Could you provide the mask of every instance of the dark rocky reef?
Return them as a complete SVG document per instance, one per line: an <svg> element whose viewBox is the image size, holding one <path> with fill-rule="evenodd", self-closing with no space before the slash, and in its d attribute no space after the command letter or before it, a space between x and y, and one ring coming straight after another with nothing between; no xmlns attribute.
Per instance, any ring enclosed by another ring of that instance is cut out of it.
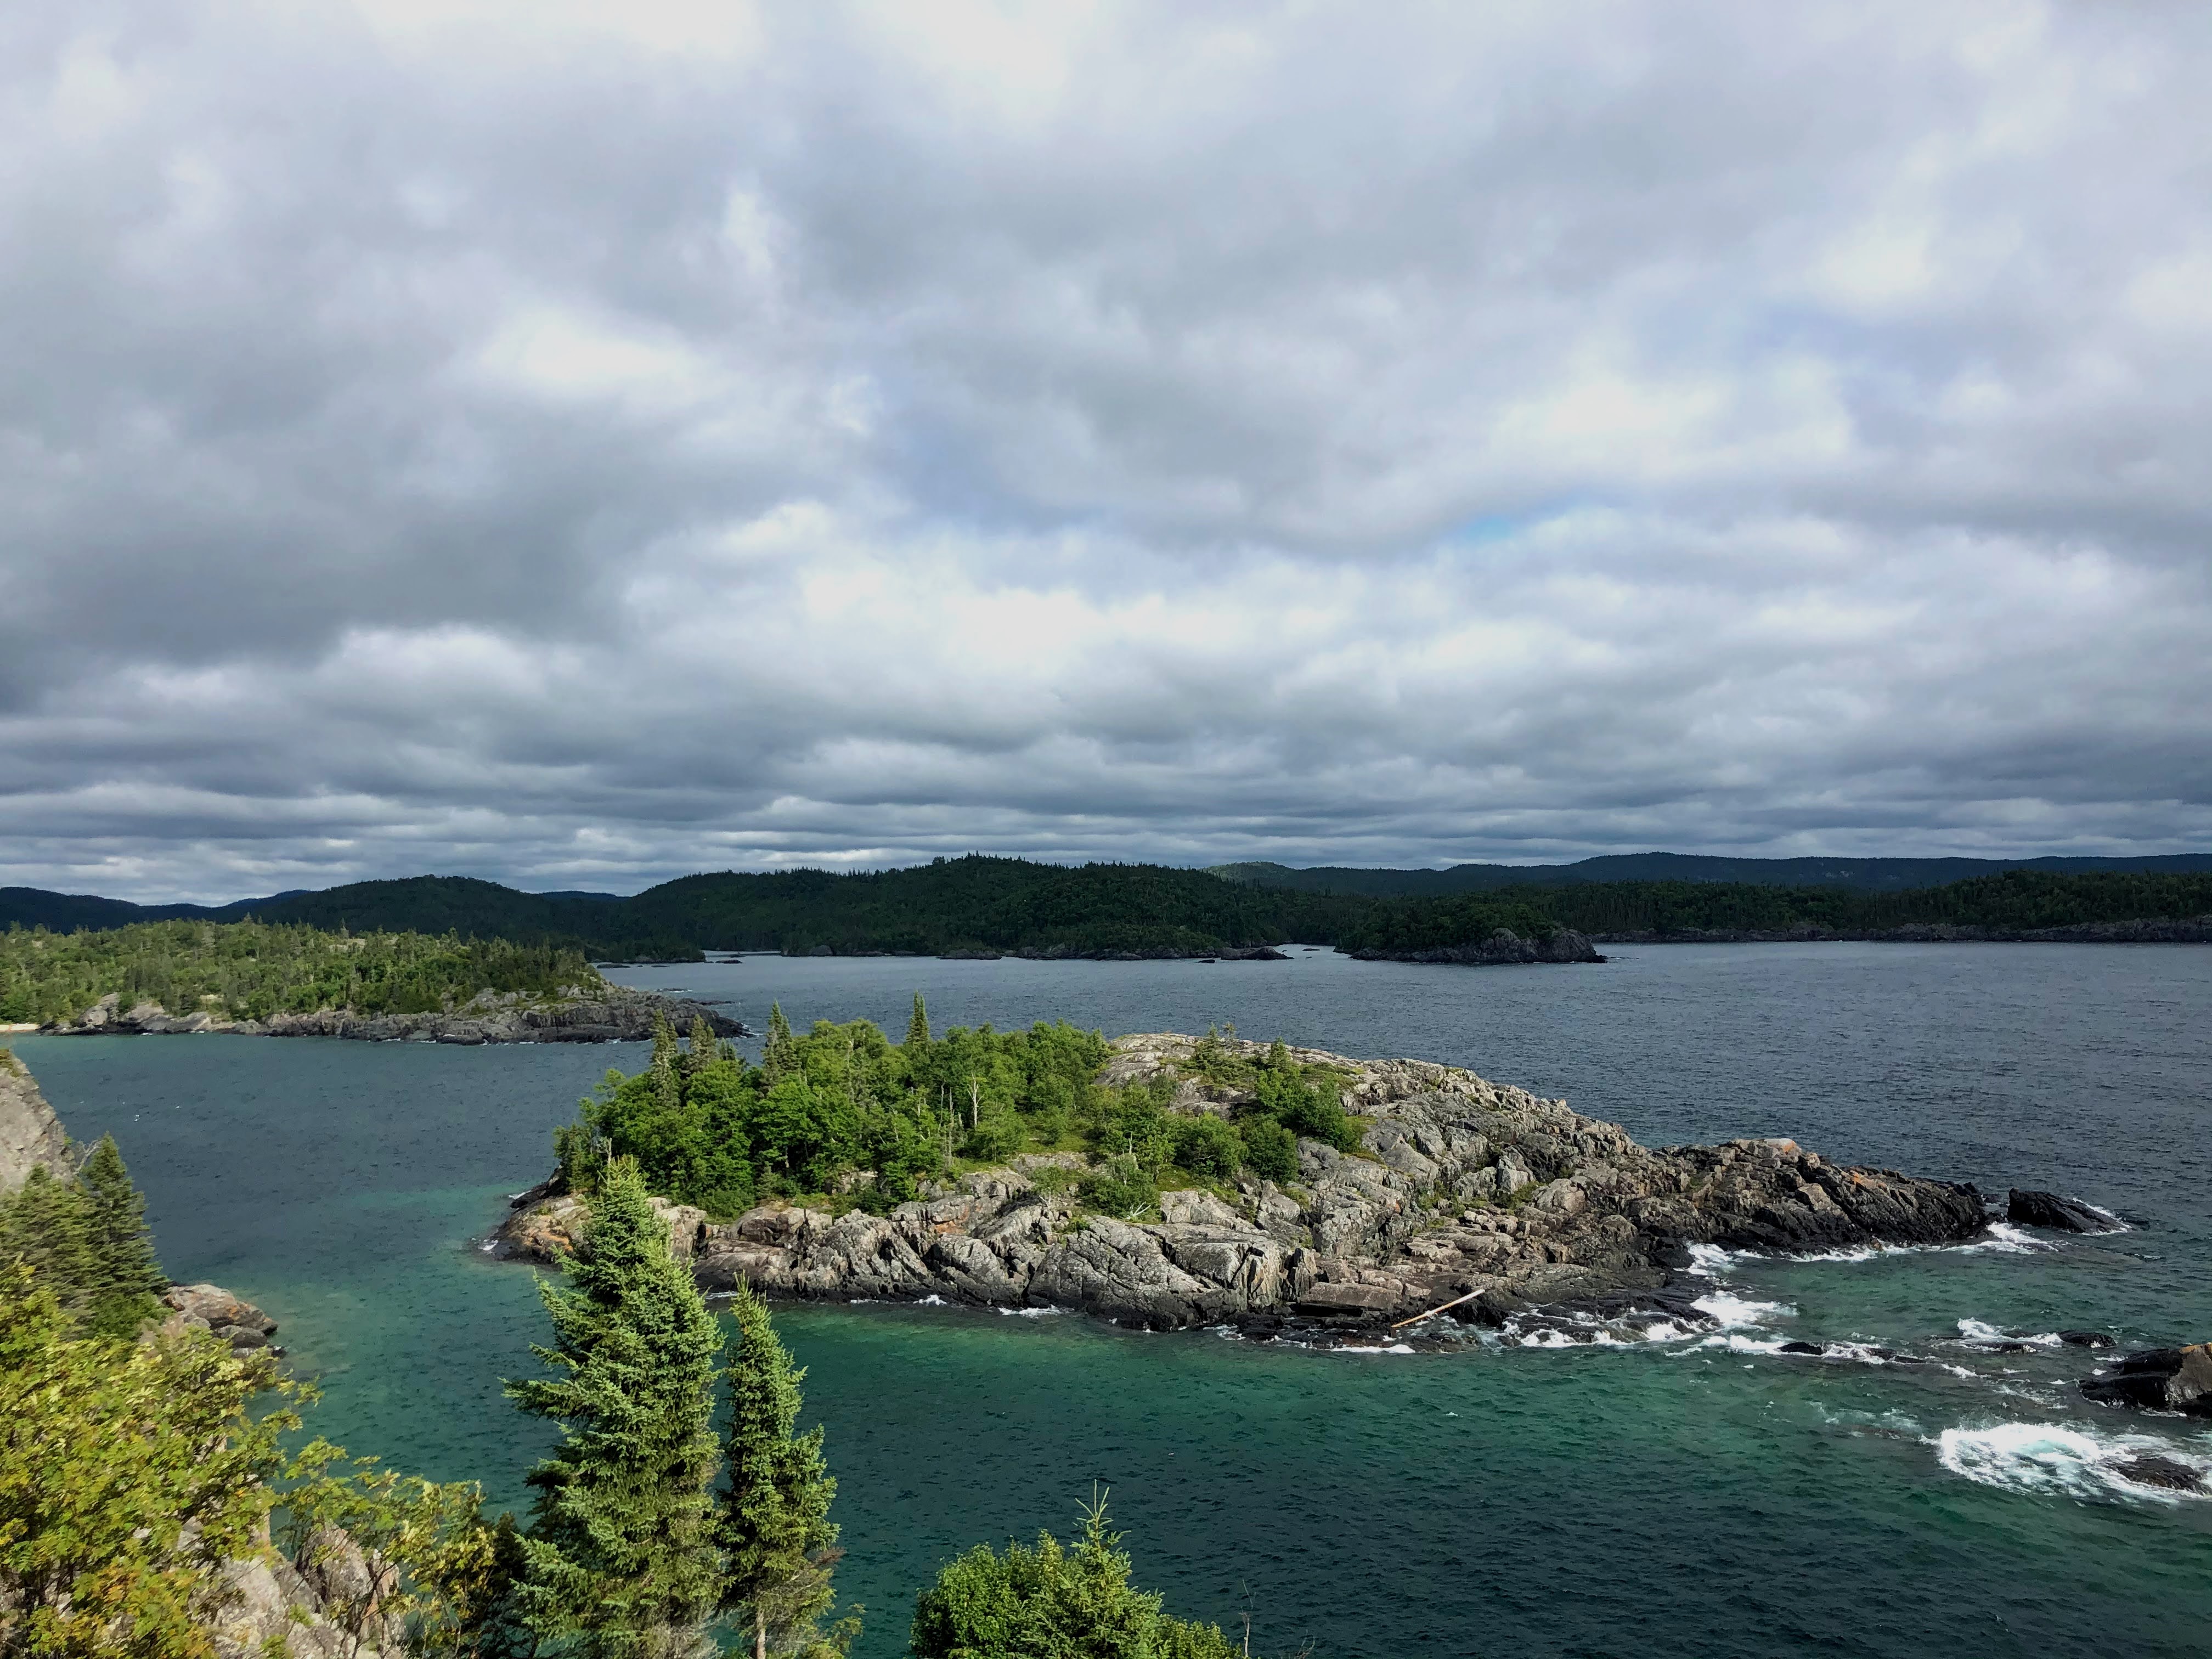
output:
<svg viewBox="0 0 2212 1659"><path fill-rule="evenodd" d="M746 1284L776 1295L837 1299L939 1297L985 1306L1054 1305L1159 1329L1225 1322L1278 1326L1285 1319L1346 1328L1390 1323L1458 1300L1457 1316L1498 1322L1537 1307L1626 1297L1658 1310L1695 1296L1668 1283L1697 1243L1785 1250L1960 1242L1984 1231L1984 1205L1974 1188L1831 1164L1786 1140L1741 1139L1715 1146L1645 1149L1619 1127L1454 1067L1408 1060L1361 1061L1311 1050L1291 1050L1297 1060L1339 1069L1346 1108L1370 1120L1358 1154L1301 1139L1299 1181L1285 1188L1247 1177L1231 1189L1168 1192L1155 1213L1123 1218L1083 1212L1066 1188L1085 1160L1074 1153L1029 1155L968 1176L884 1216L770 1204L719 1225L697 1211L664 1205L674 1243L709 1289ZM1113 1084L1172 1076L1179 1111L1227 1113L1242 1103L1237 1091L1195 1081L1192 1037L1157 1034L1118 1039L1103 1076ZM576 1198L526 1194L499 1235L506 1253L542 1261L574 1243L583 1209ZM1237 1042L1233 1049L1256 1058L1262 1045Z"/></svg>
<svg viewBox="0 0 2212 1659"><path fill-rule="evenodd" d="M2011 1223L2080 1234L2099 1234L2125 1231L2110 1217L2081 1202L2048 1192L2013 1188L2008 1193L2007 1219Z"/></svg>
<svg viewBox="0 0 2212 1659"><path fill-rule="evenodd" d="M2098 1403L2149 1411L2174 1412L2193 1416L2212 1417L2212 1343L2142 1351L2122 1355L2111 1368L2080 1383L2082 1395Z"/></svg>
<svg viewBox="0 0 2212 1659"><path fill-rule="evenodd" d="M1543 963L1601 963L1606 960L1583 933L1564 929L1544 939L1524 939L1501 927L1485 939L1425 949L1385 950L1368 947L1349 952L1358 960L1486 966Z"/></svg>
<svg viewBox="0 0 2212 1659"><path fill-rule="evenodd" d="M698 1003L608 985L550 1000L485 991L466 1004L434 1012L363 1015L345 1008L273 1015L265 1020L217 1018L204 1012L177 1017L153 1001L123 1008L118 996L110 994L75 1018L43 1028L57 1035L227 1035L331 1037L375 1041L407 1040L471 1045L485 1043L637 1041L652 1037L657 1017L665 1015L683 1032L700 1018L720 1037L751 1035L742 1024Z"/></svg>

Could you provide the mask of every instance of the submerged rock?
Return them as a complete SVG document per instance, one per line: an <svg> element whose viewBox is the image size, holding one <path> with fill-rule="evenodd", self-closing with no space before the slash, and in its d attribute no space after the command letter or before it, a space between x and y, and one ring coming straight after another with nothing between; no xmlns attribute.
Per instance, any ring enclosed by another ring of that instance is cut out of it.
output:
<svg viewBox="0 0 2212 1659"><path fill-rule="evenodd" d="M2082 1234L2098 1234L2123 1231L2113 1220L2083 1203L2052 1193L2014 1188L2009 1190L2006 1219L2014 1224Z"/></svg>
<svg viewBox="0 0 2212 1659"><path fill-rule="evenodd" d="M2179 1347L2141 1351L2122 1356L2111 1370L2085 1380L2079 1388L2084 1396L2102 1404L2212 1417L2212 1344L2199 1344Z"/></svg>
<svg viewBox="0 0 2212 1659"><path fill-rule="evenodd" d="M1972 1187L1831 1164L1787 1140L1744 1139L1714 1146L1645 1149L1618 1127L1455 1067L1401 1060L1366 1061L1299 1048L1292 1059L1336 1072L1344 1107L1368 1121L1357 1153L1303 1139L1296 1184L1243 1178L1232 1188L1164 1194L1155 1218L1086 1214L1060 1178L1041 1188L1039 1171L1081 1161L1065 1153L971 1173L884 1216L768 1204L722 1224L687 1218L695 1272L710 1290L744 1284L775 1295L829 1298L924 1298L1004 1307L1054 1305L1156 1328L1294 1318L1334 1329L1390 1325L1457 1302L1449 1317L1496 1325L1542 1306L1607 1319L1638 1311L1705 1322L1691 1305L1699 1291L1668 1284L1693 1244L1790 1250L1959 1242L1984 1230L1983 1203ZM1193 1037L1162 1033L1115 1041L1101 1079L1114 1085L1169 1078L1180 1113L1235 1111L1247 1097L1193 1078ZM543 1261L574 1244L577 1200L548 1196L519 1206L498 1236L507 1255ZM1233 1052L1258 1059L1265 1045L1230 1042Z"/></svg>
<svg viewBox="0 0 2212 1659"><path fill-rule="evenodd" d="M2123 1479L2141 1486L2174 1491L2203 1491L2205 1479L2197 1469L2172 1459L2154 1455L2142 1455L2118 1466L2115 1470Z"/></svg>

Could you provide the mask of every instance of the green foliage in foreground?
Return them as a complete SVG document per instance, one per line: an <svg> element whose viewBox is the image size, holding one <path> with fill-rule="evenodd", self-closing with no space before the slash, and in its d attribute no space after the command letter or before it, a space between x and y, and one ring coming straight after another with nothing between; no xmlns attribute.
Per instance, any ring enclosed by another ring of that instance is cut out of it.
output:
<svg viewBox="0 0 2212 1659"><path fill-rule="evenodd" d="M1086 1150L1106 1162L1084 1181L1091 1207L1121 1217L1139 1217L1156 1204L1160 1187L1227 1182L1243 1170L1284 1183L1297 1176L1296 1137L1307 1136L1352 1151L1364 1127L1343 1111L1334 1075L1295 1063L1280 1043L1258 1061L1234 1058L1218 1039L1200 1043L1193 1073L1200 1080L1256 1091L1257 1098L1233 1122L1170 1111L1173 1082L1113 1088L1095 1080L1109 1054L1104 1037L1061 1021L1012 1032L958 1027L935 1039L919 998L905 1042L894 1045L872 1022L821 1023L798 1035L774 1012L762 1065L751 1066L699 1025L685 1049L664 1025L647 1067L633 1077L611 1071L575 1123L556 1130L555 1149L562 1178L573 1191L592 1192L608 1158L633 1159L652 1192L726 1218L764 1197L840 1196L880 1211L918 1196L920 1182L969 1164L995 1164L1024 1152Z"/></svg>
<svg viewBox="0 0 2212 1659"><path fill-rule="evenodd" d="M205 1621L213 1574L223 1562L249 1553L273 1500L272 1481L284 1468L278 1437L300 1420L287 1409L249 1413L248 1400L275 1379L204 1334L134 1343L87 1334L30 1267L18 1263L0 1284L0 1651L70 1658L124 1652L159 1659L213 1659Z"/></svg>
<svg viewBox="0 0 2212 1659"><path fill-rule="evenodd" d="M608 1170L592 1200L586 1253L562 1262L566 1285L540 1283L556 1342L532 1349L553 1376L507 1382L507 1392L524 1410L562 1424L562 1443L528 1478L538 1494L524 1552L523 1621L541 1638L611 1659L680 1659L702 1649L701 1632L720 1600L724 1580L709 1490L720 1461L711 1426L720 1333L686 1266L676 1261L635 1168L625 1159Z"/></svg>
<svg viewBox="0 0 2212 1659"><path fill-rule="evenodd" d="M345 1007L364 1014L425 1012L457 1006L485 991L550 998L571 987L598 988L604 983L579 950L549 945L402 933L351 935L302 926L162 921L101 932L61 934L15 929L0 933L0 1022L41 1024L76 1017L107 994L118 994L124 1006L152 1000L178 1018L204 1011L220 1018L264 1018L272 1014Z"/></svg>
<svg viewBox="0 0 2212 1659"><path fill-rule="evenodd" d="M125 1339L161 1310L158 1297L167 1283L155 1255L144 1217L143 1200L131 1182L112 1138L104 1136L77 1176L57 1177L43 1167L34 1168L15 1192L0 1195L0 1273L19 1269L35 1273L39 1285L82 1329L94 1335Z"/></svg>
<svg viewBox="0 0 2212 1659"><path fill-rule="evenodd" d="M919 1596L908 1644L916 1659L1235 1659L1240 1649L1216 1626L1177 1620L1161 1612L1162 1595L1131 1585L1132 1564L1118 1534L1110 1531L1103 1495L1085 1511L1084 1537L1070 1549L1043 1532L1032 1549L1011 1541L1003 1556L981 1545L942 1568L934 1583Z"/></svg>
<svg viewBox="0 0 2212 1659"><path fill-rule="evenodd" d="M727 1565L722 1606L749 1634L756 1659L771 1652L800 1654L806 1659L835 1659L857 1633L857 1622L847 1621L827 1641L817 1634L818 1621L836 1605L831 1571L842 1552L836 1548L840 1529L827 1518L837 1487L823 1459L823 1429L797 1432L805 1370L793 1365L761 1299L741 1286L732 1302L738 1339L728 1371L732 1412L725 1446L728 1485L722 1503L721 1536Z"/></svg>

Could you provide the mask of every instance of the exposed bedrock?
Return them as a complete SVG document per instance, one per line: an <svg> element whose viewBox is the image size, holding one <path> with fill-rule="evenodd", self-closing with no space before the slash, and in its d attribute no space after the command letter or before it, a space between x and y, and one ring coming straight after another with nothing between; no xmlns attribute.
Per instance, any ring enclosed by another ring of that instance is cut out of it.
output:
<svg viewBox="0 0 2212 1659"><path fill-rule="evenodd" d="M1345 1107L1371 1120L1358 1155L1302 1139L1299 1182L1286 1187L1247 1178L1231 1190L1167 1192L1157 1217L1124 1219L1083 1212L1071 1195L1038 1185L1042 1167L1081 1161L1066 1153L1018 1157L1010 1167L976 1171L885 1216L767 1205L719 1225L696 1211L663 1206L674 1243L710 1289L747 1284L775 1295L829 1298L944 1298L994 1306L1054 1305L1158 1328L1283 1316L1371 1325L1467 1297L1464 1314L1496 1320L1525 1307L1661 1287L1696 1243L1788 1250L1960 1241L1984 1230L1983 1202L1974 1188L1831 1164L1787 1140L1744 1139L1714 1146L1645 1149L1616 1126L1457 1068L1412 1060L1360 1061L1306 1049L1293 1057L1341 1068ZM526 1194L500 1234L507 1254L541 1261L574 1242L580 1200ZM1148 1078L1188 1065L1194 1038L1152 1034L1118 1039L1103 1075L1114 1083ZM1178 1109L1225 1111L1241 1103L1236 1091L1182 1083Z"/></svg>
<svg viewBox="0 0 2212 1659"><path fill-rule="evenodd" d="M305 1013L277 1013L264 1020L219 1018L204 1011L179 1016L149 1000L125 1009L117 995L106 996L74 1018L44 1028L57 1035L229 1035L332 1037L377 1041L407 1040L468 1045L517 1042L638 1041L652 1038L657 1017L665 1014L681 1032L702 1018L721 1036L750 1035L741 1023L700 1004L611 986L584 995L547 1001L489 992L453 1009L420 1013L362 1015L348 1009L324 1009Z"/></svg>
<svg viewBox="0 0 2212 1659"><path fill-rule="evenodd" d="M2007 1219L2011 1223L2080 1234L2097 1234L2124 1231L2110 1217L2078 1200L2048 1192L2013 1188L2008 1193Z"/></svg>
<svg viewBox="0 0 2212 1659"><path fill-rule="evenodd" d="M2175 1412L2194 1416L2212 1417L2212 1344L2199 1344L2179 1347L2142 1351L2122 1355L2109 1370L2082 1382L2081 1394L2099 1403L2150 1411Z"/></svg>
<svg viewBox="0 0 2212 1659"><path fill-rule="evenodd" d="M66 1134L27 1068L8 1049L0 1048L0 1195L20 1187L33 1169L42 1167L58 1176L68 1171Z"/></svg>

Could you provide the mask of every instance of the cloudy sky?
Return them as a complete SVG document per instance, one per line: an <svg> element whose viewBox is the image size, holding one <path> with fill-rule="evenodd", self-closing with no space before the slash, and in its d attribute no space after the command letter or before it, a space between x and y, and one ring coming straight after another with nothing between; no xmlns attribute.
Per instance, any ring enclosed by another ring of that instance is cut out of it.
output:
<svg viewBox="0 0 2212 1659"><path fill-rule="evenodd" d="M501 3L28 0L0 15L0 882L205 899L423 870L623 891L696 868L881 865L974 848L1046 857L1410 864L1667 848L1760 854L2207 850L2212 831L2212 7L2120 3L1207 5Z"/></svg>

